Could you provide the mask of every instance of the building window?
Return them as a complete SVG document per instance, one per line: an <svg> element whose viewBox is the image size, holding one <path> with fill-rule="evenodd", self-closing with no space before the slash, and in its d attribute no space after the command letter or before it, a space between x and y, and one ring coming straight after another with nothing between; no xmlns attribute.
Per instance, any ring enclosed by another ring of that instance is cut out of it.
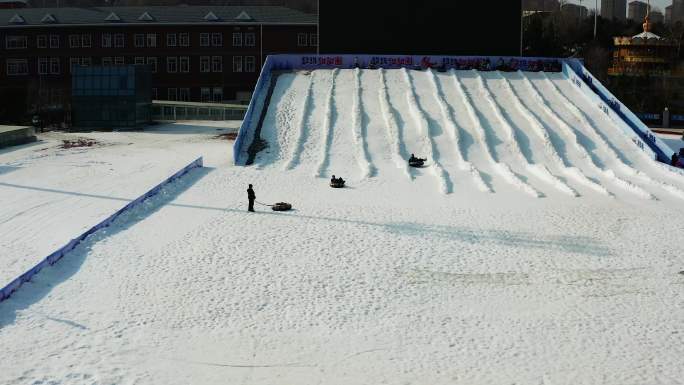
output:
<svg viewBox="0 0 684 385"><path fill-rule="evenodd" d="M204 47L210 45L209 37L209 33L200 33L200 46Z"/></svg>
<svg viewBox="0 0 684 385"><path fill-rule="evenodd" d="M189 34L187 33L180 33L179 36L179 45L183 47L188 47L189 45Z"/></svg>
<svg viewBox="0 0 684 385"><path fill-rule="evenodd" d="M208 87L201 87L201 101L204 102L209 102L211 99L211 89Z"/></svg>
<svg viewBox="0 0 684 385"><path fill-rule="evenodd" d="M117 48L124 48L125 44L125 39L124 34L120 33L114 35L114 46Z"/></svg>
<svg viewBox="0 0 684 385"><path fill-rule="evenodd" d="M246 56L244 60L245 73L246 72L255 72L255 56Z"/></svg>
<svg viewBox="0 0 684 385"><path fill-rule="evenodd" d="M60 44L59 44L60 42L59 35L50 35L50 48L59 48Z"/></svg>
<svg viewBox="0 0 684 385"><path fill-rule="evenodd" d="M176 101L177 99L177 89L175 88L168 88L168 93L167 91L168 96L167 100L172 101Z"/></svg>
<svg viewBox="0 0 684 385"><path fill-rule="evenodd" d="M72 48L79 48L80 46L80 36L78 35L69 35L69 47Z"/></svg>
<svg viewBox="0 0 684 385"><path fill-rule="evenodd" d="M27 48L27 37L25 36L6 36L6 49L23 49Z"/></svg>
<svg viewBox="0 0 684 385"><path fill-rule="evenodd" d="M153 33L151 34L147 34L147 47L156 47L157 45L157 35Z"/></svg>
<svg viewBox="0 0 684 385"><path fill-rule="evenodd" d="M190 72L190 68L189 57L185 56L187 57L180 57L180 72L186 73Z"/></svg>
<svg viewBox="0 0 684 385"><path fill-rule="evenodd" d="M232 42L234 47L238 47L242 46L242 33L236 32L235 31L232 35Z"/></svg>
<svg viewBox="0 0 684 385"><path fill-rule="evenodd" d="M212 72L222 72L222 56L213 56L212 59Z"/></svg>
<svg viewBox="0 0 684 385"><path fill-rule="evenodd" d="M50 74L60 74L60 59L58 58L50 58Z"/></svg>
<svg viewBox="0 0 684 385"><path fill-rule="evenodd" d="M312 46L317 46L318 44L318 34L314 33L313 33L309 35L309 44Z"/></svg>
<svg viewBox="0 0 684 385"><path fill-rule="evenodd" d="M298 46L307 46L307 34L305 33L299 33L298 36Z"/></svg>
<svg viewBox="0 0 684 385"><path fill-rule="evenodd" d="M111 66L112 64L112 58L110 57L103 57L101 61L102 65L105 66Z"/></svg>
<svg viewBox="0 0 684 385"><path fill-rule="evenodd" d="M178 97L179 96L178 100L181 101L189 101L190 99L190 89L188 88L180 88Z"/></svg>
<svg viewBox="0 0 684 385"><path fill-rule="evenodd" d="M213 46L217 47L221 47L223 44L223 37L221 33L212 33L211 37L212 45Z"/></svg>
<svg viewBox="0 0 684 385"><path fill-rule="evenodd" d="M49 68L49 63L48 58L38 58L38 73L42 75L43 74L48 74Z"/></svg>
<svg viewBox="0 0 684 385"><path fill-rule="evenodd" d="M158 92L157 88L152 88L151 91L151 95L152 99L157 100L158 98Z"/></svg>
<svg viewBox="0 0 684 385"><path fill-rule="evenodd" d="M91 64L91 58L89 57L82 57L80 60L80 65L83 66L90 66Z"/></svg>
<svg viewBox="0 0 684 385"><path fill-rule="evenodd" d="M81 45L83 48L87 48L91 47L91 35L89 34L83 34L81 37Z"/></svg>
<svg viewBox="0 0 684 385"><path fill-rule="evenodd" d="M210 57L208 56L201 56L200 59L200 72L210 72Z"/></svg>
<svg viewBox="0 0 684 385"><path fill-rule="evenodd" d="M143 34L135 34L134 37L134 43L135 47L144 47L145 43L145 35Z"/></svg>
<svg viewBox="0 0 684 385"><path fill-rule="evenodd" d="M37 38L37 48L47 48L48 43L48 39L47 35L38 35Z"/></svg>
<svg viewBox="0 0 684 385"><path fill-rule="evenodd" d="M157 58L155 57L148 57L147 60L147 64L151 66L152 68L152 73L156 73L157 71Z"/></svg>
<svg viewBox="0 0 684 385"><path fill-rule="evenodd" d="M175 47L177 44L177 36L174 32L173 34L170 33L166 35L167 37L167 46L170 47Z"/></svg>
<svg viewBox="0 0 684 385"><path fill-rule="evenodd" d="M123 56L118 56L114 58L114 64L118 66L120 65L124 65L125 64L125 60Z"/></svg>
<svg viewBox="0 0 684 385"><path fill-rule="evenodd" d="M24 75L28 74L28 64L27 59L6 59L6 67L7 75Z"/></svg>
<svg viewBox="0 0 684 385"><path fill-rule="evenodd" d="M107 48L111 47L112 45L112 38L111 34L107 33L103 33L102 35L101 42L102 47Z"/></svg>
<svg viewBox="0 0 684 385"><path fill-rule="evenodd" d="M137 65L144 65L145 63L145 57L135 57L134 60L134 64Z"/></svg>
<svg viewBox="0 0 684 385"><path fill-rule="evenodd" d="M243 71L242 62L242 57L240 56L234 56L233 59L233 72L241 72Z"/></svg>
<svg viewBox="0 0 684 385"><path fill-rule="evenodd" d="M245 33L244 38L244 45L250 47L256 46L255 45L255 33Z"/></svg>
<svg viewBox="0 0 684 385"><path fill-rule="evenodd" d="M167 57L167 72L170 73L176 73L178 68L177 66L178 62L178 59L175 57Z"/></svg>
<svg viewBox="0 0 684 385"><path fill-rule="evenodd" d="M223 99L223 88L221 87L214 87L213 90L213 101L219 103L217 102L221 102Z"/></svg>
<svg viewBox="0 0 684 385"><path fill-rule="evenodd" d="M80 58L76 57L71 57L69 62L70 66L70 71L73 71L73 67L75 66L79 66L80 64Z"/></svg>

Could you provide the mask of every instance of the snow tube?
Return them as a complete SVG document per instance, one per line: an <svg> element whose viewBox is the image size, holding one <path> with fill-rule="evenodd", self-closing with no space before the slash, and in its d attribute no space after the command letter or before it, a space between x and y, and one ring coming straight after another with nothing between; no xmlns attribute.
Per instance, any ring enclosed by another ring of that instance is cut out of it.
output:
<svg viewBox="0 0 684 385"><path fill-rule="evenodd" d="M288 211L292 209L292 205L288 203L282 202L278 202L273 205L272 208L273 211Z"/></svg>
<svg viewBox="0 0 684 385"><path fill-rule="evenodd" d="M410 160L409 162L409 166L414 167L423 167L424 163L424 160L420 159L416 159L418 160Z"/></svg>
<svg viewBox="0 0 684 385"><path fill-rule="evenodd" d="M331 180L330 185L330 187L335 188L343 188L345 186L345 182L343 180L342 182L338 181L332 182Z"/></svg>

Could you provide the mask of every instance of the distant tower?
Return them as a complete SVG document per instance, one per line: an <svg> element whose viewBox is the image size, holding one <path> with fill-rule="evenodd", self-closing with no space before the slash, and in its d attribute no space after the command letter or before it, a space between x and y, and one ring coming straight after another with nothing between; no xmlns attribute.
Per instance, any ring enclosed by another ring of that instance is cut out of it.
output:
<svg viewBox="0 0 684 385"><path fill-rule="evenodd" d="M646 15L644 19L643 28L644 32L651 32L651 24L649 20L650 12L650 0L647 0L647 6Z"/></svg>

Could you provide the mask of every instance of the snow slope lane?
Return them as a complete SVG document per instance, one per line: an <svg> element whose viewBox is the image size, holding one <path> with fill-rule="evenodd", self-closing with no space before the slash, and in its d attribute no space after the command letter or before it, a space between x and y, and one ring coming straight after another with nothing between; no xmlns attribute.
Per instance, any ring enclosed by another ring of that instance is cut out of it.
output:
<svg viewBox="0 0 684 385"><path fill-rule="evenodd" d="M496 119L491 115L490 106L480 79L475 71L452 71L452 77L458 90L462 96L472 123L470 127L474 130L475 136L481 145L494 169L510 184L533 197L540 198L544 195L524 180L512 170L511 164L518 164L520 159L511 158L509 150L499 138L503 134L498 134L492 122Z"/></svg>
<svg viewBox="0 0 684 385"><path fill-rule="evenodd" d="M517 112L522 114L526 112L515 94L511 91L510 86L499 71L489 74L478 74L478 80L496 118L505 135L505 140L509 148L514 155L525 167L528 172L562 192L571 196L578 196L577 192L571 188L563 181L551 173L544 163L534 159L544 152L539 147L533 146L534 142L530 140L526 133L514 127L512 116ZM504 110L501 106L510 106L510 104L517 108ZM500 96L507 91L505 97ZM499 94L499 98L495 98L495 94ZM523 147L520 143L525 143Z"/></svg>
<svg viewBox="0 0 684 385"><path fill-rule="evenodd" d="M480 172L472 163L467 161L462 151L462 131L454 119L454 112L447 102L445 93L433 70L429 69L427 75L430 86L422 87L417 87L417 91L423 90L426 94L423 98L428 101L431 92L439 109L439 114L433 112L433 117L438 115L441 119L441 124L445 131L444 135L449 137L442 140L437 140L437 144L442 146L440 152L446 154L452 153L449 164L454 163L460 170L469 172L477 188L483 192L492 192L490 187L485 183ZM426 102L424 105L428 108L432 103Z"/></svg>
<svg viewBox="0 0 684 385"><path fill-rule="evenodd" d="M596 146L590 139L566 123L563 119L559 119L558 115L547 110L555 123L552 127L558 130L570 147L588 169L602 177L610 181L616 186L638 197L645 199L656 199L656 197L641 187L617 175L614 170L607 168L603 164L599 164L600 158L590 152L587 148ZM542 79L535 79L529 83L538 95L544 95L538 88L540 83L544 83Z"/></svg>
<svg viewBox="0 0 684 385"><path fill-rule="evenodd" d="M425 141L423 148L427 151L418 157L426 156L428 167L437 179L440 191L445 194L452 193L453 183L449 175L441 163L441 154L446 154L446 151L438 151L435 141L445 141L446 137L442 136L443 131L434 124L430 124L425 109L429 103L420 104L417 98L416 87L412 76L409 71L404 68L402 72L409 112L420 135L424 135ZM415 74L418 73L423 74L423 71L411 71Z"/></svg>
<svg viewBox="0 0 684 385"><path fill-rule="evenodd" d="M606 162L621 173L631 176L635 176L647 186L656 185L675 196L684 199L684 191L678 186L651 177L646 173L641 171L638 167L648 170L655 176L674 177L681 187L683 182L681 176L671 172L666 168L651 159L633 143L613 121L590 103L585 96L573 87L568 87L560 82L547 82L560 100L567 103L567 108L559 112L564 115L567 122L571 122L598 144L596 151L598 156L603 156ZM550 76L545 80L552 80ZM561 86L565 90L561 92Z"/></svg>

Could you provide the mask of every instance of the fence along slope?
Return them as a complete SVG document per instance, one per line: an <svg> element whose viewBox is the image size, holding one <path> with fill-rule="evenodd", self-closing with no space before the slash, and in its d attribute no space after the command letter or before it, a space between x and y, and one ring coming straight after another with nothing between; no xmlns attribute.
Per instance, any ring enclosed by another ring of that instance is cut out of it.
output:
<svg viewBox="0 0 684 385"><path fill-rule="evenodd" d="M144 194L132 201L122 208L104 220L70 241L64 246L49 255L36 265L12 281L4 287L0 289L0 302L10 298L11 295L25 283L29 281L44 268L50 265L54 265L67 254L84 241L89 236L100 230L109 226L121 215L126 212L139 205L148 199L158 194L164 187L185 175L194 168L199 168L203 167L203 158L200 157L171 176Z"/></svg>

